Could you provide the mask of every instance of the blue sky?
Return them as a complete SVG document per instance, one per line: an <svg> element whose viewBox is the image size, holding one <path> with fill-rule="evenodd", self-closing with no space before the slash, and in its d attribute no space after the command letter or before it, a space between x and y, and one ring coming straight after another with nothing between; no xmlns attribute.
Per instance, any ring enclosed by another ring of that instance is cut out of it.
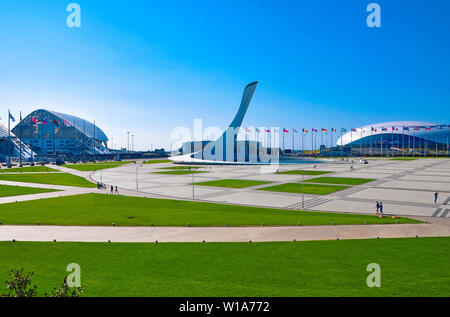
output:
<svg viewBox="0 0 450 317"><path fill-rule="evenodd" d="M176 1L36 0L30 1L0 0L0 115L4 124L8 107L17 116L20 110L26 114L38 108L45 108L77 115L98 123L117 146L126 146L126 131L135 134L136 148L171 147L170 133L177 125L192 128L194 118L202 118L204 126L227 127L237 110L243 89L247 83L258 80L259 84L244 122L245 126L276 126L288 128L354 127L382 121L403 120L419 120L450 123L450 36L449 1L432 0L408 1L377 1L381 6L381 28L367 28L365 7L372 1L349 0L345 1L319 0L315 1L219 0L210 1L192 0ZM81 5L82 26L78 29L66 27L66 7L71 1Z"/></svg>

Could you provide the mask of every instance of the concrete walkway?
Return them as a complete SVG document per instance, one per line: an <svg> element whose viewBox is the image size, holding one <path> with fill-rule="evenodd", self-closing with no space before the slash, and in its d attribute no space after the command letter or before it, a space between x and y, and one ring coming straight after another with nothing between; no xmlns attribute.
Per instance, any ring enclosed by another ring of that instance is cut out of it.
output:
<svg viewBox="0 0 450 317"><path fill-rule="evenodd" d="M346 225L324 226L292 227L98 227L76 226L0 226L0 241L10 241L14 239L18 241L53 241L92 242L134 242L192 242L241 242L293 241L324 240L349 239L391 238L410 237L427 237L450 236L450 219L423 218L434 222L433 223L413 224L367 225Z"/></svg>

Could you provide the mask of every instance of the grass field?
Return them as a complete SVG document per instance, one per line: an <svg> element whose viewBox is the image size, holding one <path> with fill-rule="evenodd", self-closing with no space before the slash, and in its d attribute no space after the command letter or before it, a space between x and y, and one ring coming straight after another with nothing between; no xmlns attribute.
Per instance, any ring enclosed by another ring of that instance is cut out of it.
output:
<svg viewBox="0 0 450 317"><path fill-rule="evenodd" d="M403 158L401 157L397 157L399 158L391 158L388 160L401 161L408 161L417 160L418 158L407 157Z"/></svg>
<svg viewBox="0 0 450 317"><path fill-rule="evenodd" d="M81 283L85 288L84 296L150 296L185 297L208 296L235 297L280 296L290 297L298 296L450 296L450 237L438 238L419 238L295 242L247 243L124 243L0 242L2 257L0 264L0 294L7 292L4 282L8 279L10 269L23 267L26 272L34 272L33 283L38 286L38 295L60 284L66 273L68 263L78 263L81 268ZM366 270L369 263L378 263L381 269L381 287L367 288L366 281L369 274Z"/></svg>
<svg viewBox="0 0 450 317"><path fill-rule="evenodd" d="M27 172L25 173L42 172L40 173L47 172L58 172L60 171L44 166L30 166L28 167L21 167L13 168L7 169L9 168L1 169L0 168L0 173L22 173Z"/></svg>
<svg viewBox="0 0 450 317"><path fill-rule="evenodd" d="M149 160L144 163L145 164L153 164L168 163L172 163L172 161L167 159L159 159L157 160Z"/></svg>
<svg viewBox="0 0 450 317"><path fill-rule="evenodd" d="M197 173L206 173L207 171L188 170L183 170L183 169L181 170L170 170L154 172L152 173L157 174L161 174L178 175L192 174Z"/></svg>
<svg viewBox="0 0 450 317"><path fill-rule="evenodd" d="M303 182L314 183L322 183L333 184L352 185L359 185L367 183L373 181L375 181L375 179L358 178L352 178L332 177L317 177L319 178L314 178L306 180Z"/></svg>
<svg viewBox="0 0 450 317"><path fill-rule="evenodd" d="M188 166L172 166L168 167L161 167L158 169L171 170L184 170L197 169L200 167Z"/></svg>
<svg viewBox="0 0 450 317"><path fill-rule="evenodd" d="M272 186L257 189L260 190L269 191L282 192L297 193L302 194L302 189L305 194L320 195L325 195L345 189L349 188L348 186L332 185L327 185L311 184L303 183L303 189L301 183L286 183L283 184Z"/></svg>
<svg viewBox="0 0 450 317"><path fill-rule="evenodd" d="M0 180L21 182L60 185L82 187L96 187L96 184L94 184L81 177L74 175L66 173L36 173L32 174L0 174Z"/></svg>
<svg viewBox="0 0 450 317"><path fill-rule="evenodd" d="M380 218L370 215L364 215L286 210L197 202L146 198L97 194L78 195L6 204L1 205L0 212L0 220L4 224L36 224L37 220L42 225L89 225L110 226L113 222L118 226L148 226L152 223L156 226L186 226L190 224L194 226L223 226L227 224L231 226L274 225L322 225L329 225L334 221L336 225L345 224L363 224L365 220L369 224L377 223L386 224L393 224L393 218ZM398 218L399 223L415 223L419 221L405 218Z"/></svg>
<svg viewBox="0 0 450 317"><path fill-rule="evenodd" d="M279 173L281 174L285 174L302 175L304 172L304 175L321 175L325 174L334 173L330 171L320 171L302 170L291 170L289 171L284 171Z"/></svg>
<svg viewBox="0 0 450 317"><path fill-rule="evenodd" d="M24 195L42 193L53 192L58 190L41 188L23 187L18 186L0 185L0 197L6 197Z"/></svg>
<svg viewBox="0 0 450 317"><path fill-rule="evenodd" d="M224 179L222 180L218 180L202 182L195 183L195 185L210 186L218 187L235 188L243 188L260 185L272 183L268 181L243 180L237 179Z"/></svg>
<svg viewBox="0 0 450 317"><path fill-rule="evenodd" d="M131 161L123 161L115 162L114 161L110 162L88 163L82 164L65 164L62 166L80 171L95 171L99 170L112 168L132 163Z"/></svg>

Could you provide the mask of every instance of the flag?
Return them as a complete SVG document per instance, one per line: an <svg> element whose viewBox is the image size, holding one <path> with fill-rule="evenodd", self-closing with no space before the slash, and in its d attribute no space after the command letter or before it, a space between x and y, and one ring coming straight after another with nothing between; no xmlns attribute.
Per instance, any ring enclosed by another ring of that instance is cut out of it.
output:
<svg viewBox="0 0 450 317"><path fill-rule="evenodd" d="M403 129L403 131L409 131L409 128L404 126Z"/></svg>
<svg viewBox="0 0 450 317"><path fill-rule="evenodd" d="M71 126L70 122L69 122L66 120L64 120L64 124L68 127Z"/></svg>
<svg viewBox="0 0 450 317"><path fill-rule="evenodd" d="M420 128L418 126L414 126L414 130L420 130Z"/></svg>
<svg viewBox="0 0 450 317"><path fill-rule="evenodd" d="M354 128L351 128L352 133L353 132L357 132L358 131Z"/></svg>
<svg viewBox="0 0 450 317"><path fill-rule="evenodd" d="M297 130L295 129L293 129L294 133L297 133Z"/></svg>
<svg viewBox="0 0 450 317"><path fill-rule="evenodd" d="M53 124L57 126L59 126L59 125L56 119L53 119Z"/></svg>
<svg viewBox="0 0 450 317"><path fill-rule="evenodd" d="M42 124L48 125L48 123L44 120L42 120Z"/></svg>
<svg viewBox="0 0 450 317"><path fill-rule="evenodd" d="M31 119L33 124L37 124L39 122L37 118L33 117Z"/></svg>
<svg viewBox="0 0 450 317"><path fill-rule="evenodd" d="M314 132L318 132L318 130L314 128L312 128L313 133Z"/></svg>
<svg viewBox="0 0 450 317"><path fill-rule="evenodd" d="M283 132L285 133L289 133L289 131L283 128Z"/></svg>
<svg viewBox="0 0 450 317"><path fill-rule="evenodd" d="M383 127L382 126L382 131L386 131L387 133L388 129L384 127Z"/></svg>
<svg viewBox="0 0 450 317"><path fill-rule="evenodd" d="M375 131L376 130L372 127L371 126L371 131Z"/></svg>
<svg viewBox="0 0 450 317"><path fill-rule="evenodd" d="M346 132L348 131L344 128L341 128L341 132L347 133Z"/></svg>
<svg viewBox="0 0 450 317"><path fill-rule="evenodd" d="M303 128L302 130L304 133L308 133L308 130Z"/></svg>
<svg viewBox="0 0 450 317"><path fill-rule="evenodd" d="M332 128L332 132L337 132L335 128Z"/></svg>
<svg viewBox="0 0 450 317"><path fill-rule="evenodd" d="M270 129L269 131L267 128L266 133L270 133Z"/></svg>
<svg viewBox="0 0 450 317"><path fill-rule="evenodd" d="M431 130L431 128L429 127L425 127L425 130Z"/></svg>
<svg viewBox="0 0 450 317"><path fill-rule="evenodd" d="M15 118L13 117L11 113L9 113L9 119L13 122L15 122Z"/></svg>
<svg viewBox="0 0 450 317"><path fill-rule="evenodd" d="M327 132L327 129L323 128L320 130L323 132Z"/></svg>
<svg viewBox="0 0 450 317"><path fill-rule="evenodd" d="M398 131L398 128L397 128L393 126L392 127L392 131Z"/></svg>

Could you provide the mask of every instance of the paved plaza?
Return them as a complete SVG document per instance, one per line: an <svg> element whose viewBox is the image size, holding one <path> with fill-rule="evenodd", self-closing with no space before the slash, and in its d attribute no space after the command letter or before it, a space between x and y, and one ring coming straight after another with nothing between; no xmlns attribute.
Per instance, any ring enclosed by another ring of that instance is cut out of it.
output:
<svg viewBox="0 0 450 317"><path fill-rule="evenodd" d="M450 217L450 160L429 158L407 161L383 159L373 159L366 165L361 165L358 160L347 162L338 159L319 164L279 165L279 171L298 170L314 170L333 171L325 176L338 177L369 178L377 180L327 195L305 195L302 204L302 195L294 193L260 191L256 189L287 183L295 183L301 179L301 175L267 173L259 166L200 166L199 170L207 173L179 175L156 174L173 165L169 163L153 164L132 164L95 172L90 176L93 180L115 185L125 189L146 194L153 197L161 197L225 203L280 208L374 214L376 201L383 201L384 213L402 216ZM212 181L222 179L232 179L268 181L273 183L239 189L202 186L191 186L192 182ZM434 194L437 190L439 194L438 202L434 204ZM318 176L305 176L305 179L310 179Z"/></svg>
<svg viewBox="0 0 450 317"><path fill-rule="evenodd" d="M273 241L350 239L439 236L450 236L450 159L429 159L408 161L381 159L370 160L367 165L338 160L314 164L280 165L279 172L291 170L332 171L327 177L344 177L376 179L363 185L351 186L347 189L327 195L304 195L303 207L301 194L261 191L257 189L275 185L298 182L302 175L271 173L259 166L198 166L198 170L206 173L178 175L174 174L159 174L154 172L166 171L166 167L181 166L168 163L153 164L131 163L120 167L92 172L85 172L57 166L51 166L61 172L68 172L85 178L93 182L100 181L107 184L107 189L86 188L5 181L0 180L0 184L56 189L61 191L9 197L0 197L0 204L7 203L89 193L109 193L109 185L118 186L121 195L144 197L165 198L280 208L367 214L375 214L375 201L383 201L385 215L411 216L427 223L419 224L361 225L318 226L302 227L238 227L230 228L208 227L189 228L185 227L102 227L58 226L0 226L0 241L15 239L19 241L56 241L113 242L198 242L205 240L210 242ZM193 182L211 181L222 179L251 180L267 181L272 183L239 189L191 185ZM435 191L439 192L438 203L433 203ZM320 176L304 176L306 180Z"/></svg>

